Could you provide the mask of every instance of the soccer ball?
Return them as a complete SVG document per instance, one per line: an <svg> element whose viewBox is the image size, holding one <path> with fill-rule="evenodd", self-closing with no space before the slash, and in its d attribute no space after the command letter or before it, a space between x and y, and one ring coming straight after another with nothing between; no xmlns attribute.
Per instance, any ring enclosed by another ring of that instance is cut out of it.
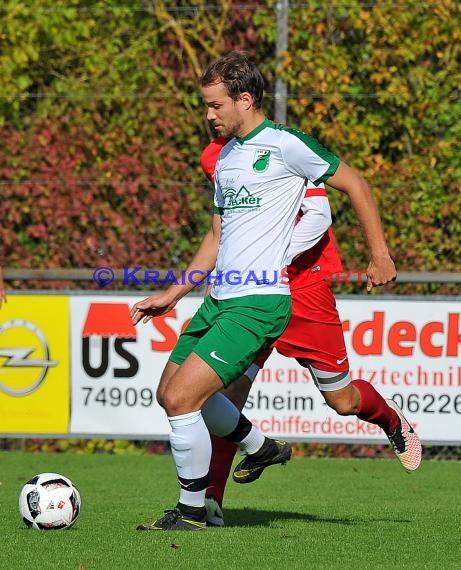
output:
<svg viewBox="0 0 461 570"><path fill-rule="evenodd" d="M23 486L19 498L19 510L25 524L29 527L40 530L53 530L70 528L76 520L80 512L81 506L81 499L78 491L69 478L56 473L43 473L35 476Z"/></svg>

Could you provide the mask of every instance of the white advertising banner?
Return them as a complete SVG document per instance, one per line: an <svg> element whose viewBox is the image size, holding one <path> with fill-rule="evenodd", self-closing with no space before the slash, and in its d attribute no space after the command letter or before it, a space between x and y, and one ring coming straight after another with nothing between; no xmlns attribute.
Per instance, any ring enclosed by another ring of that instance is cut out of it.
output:
<svg viewBox="0 0 461 570"><path fill-rule="evenodd" d="M149 439L165 439L169 433L169 425L164 412L156 402L155 393L163 369L179 335L201 303L201 299L196 297L185 300L169 313L155 318L147 324L132 325L129 313L131 306L143 297L84 296L71 298L71 367L72 381L70 430L72 434L87 434Z"/></svg>
<svg viewBox="0 0 461 570"><path fill-rule="evenodd" d="M338 300L353 378L367 380L386 398L393 398L402 408L406 416L425 443L461 443L461 333L460 304L454 301L390 300L374 298ZM165 438L170 430L164 413L155 400L155 392L162 370L178 337L201 303L201 298L191 297L182 300L173 311L146 324L132 326L128 309L141 297L83 296L71 298L71 330L72 390L71 433L149 438ZM341 417L327 407L306 369L295 362L274 352L255 381L244 412L265 434L300 441L366 442L370 443L387 441L379 428L352 417Z"/></svg>
<svg viewBox="0 0 461 570"><path fill-rule="evenodd" d="M384 300L374 298L369 300L338 300L338 308L342 319L352 378L369 381L385 398L394 398L423 441L427 443L450 443L461 442L461 333L460 304L455 302L433 301ZM296 440L305 440L347 442L376 442L387 441L381 430L375 425L360 421L354 416L342 417L328 408L313 382L308 371L289 359L273 353L257 377L246 407L247 415L264 433Z"/></svg>

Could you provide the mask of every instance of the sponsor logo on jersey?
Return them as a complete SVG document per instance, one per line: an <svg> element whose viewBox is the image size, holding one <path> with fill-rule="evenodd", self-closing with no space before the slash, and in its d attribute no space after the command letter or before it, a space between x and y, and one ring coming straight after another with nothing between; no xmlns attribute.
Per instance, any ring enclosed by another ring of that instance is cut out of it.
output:
<svg viewBox="0 0 461 570"><path fill-rule="evenodd" d="M258 173L264 172L268 169L271 153L271 151L264 149L259 149L255 151L253 163L253 170Z"/></svg>
<svg viewBox="0 0 461 570"><path fill-rule="evenodd" d="M244 185L237 191L232 188L227 188L224 193L224 209L252 209L259 208L261 204L261 197L254 197Z"/></svg>

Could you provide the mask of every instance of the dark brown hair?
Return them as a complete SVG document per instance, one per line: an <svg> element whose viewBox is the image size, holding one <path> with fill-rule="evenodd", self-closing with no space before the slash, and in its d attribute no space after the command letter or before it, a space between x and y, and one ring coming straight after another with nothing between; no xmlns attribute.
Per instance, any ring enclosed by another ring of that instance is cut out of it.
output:
<svg viewBox="0 0 461 570"><path fill-rule="evenodd" d="M255 64L245 52L232 51L210 64L204 72L200 79L200 86L205 87L218 82L222 82L225 86L229 95L233 101L237 101L243 92L247 92L251 94L253 98L253 105L256 110L261 108L264 90L264 80L261 73Z"/></svg>

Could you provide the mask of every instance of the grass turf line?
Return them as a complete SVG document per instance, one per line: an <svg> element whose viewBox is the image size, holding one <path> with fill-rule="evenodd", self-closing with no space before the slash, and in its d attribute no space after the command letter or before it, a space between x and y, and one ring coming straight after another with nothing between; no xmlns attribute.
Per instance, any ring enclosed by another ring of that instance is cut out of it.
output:
<svg viewBox="0 0 461 570"><path fill-rule="evenodd" d="M359 459L293 459L287 466L270 467L257 482L247 485L238 485L229 481L225 507L226 529L210 529L203 533L135 532L135 524L162 514L163 510L175 506L178 490L172 458L167 455L123 456L107 455L35 454L3 452L0 456L0 534L2 541L0 552L0 568L11 570L26 568L92 570L164 569L213 570L253 567L269 569L392 568L459 568L461 553L459 530L461 526L461 462L426 461L416 473L408 475L395 460ZM17 503L21 485L36 473L54 471L72 478L82 496L82 514L70 531L43 532L27 529L19 517Z"/></svg>

